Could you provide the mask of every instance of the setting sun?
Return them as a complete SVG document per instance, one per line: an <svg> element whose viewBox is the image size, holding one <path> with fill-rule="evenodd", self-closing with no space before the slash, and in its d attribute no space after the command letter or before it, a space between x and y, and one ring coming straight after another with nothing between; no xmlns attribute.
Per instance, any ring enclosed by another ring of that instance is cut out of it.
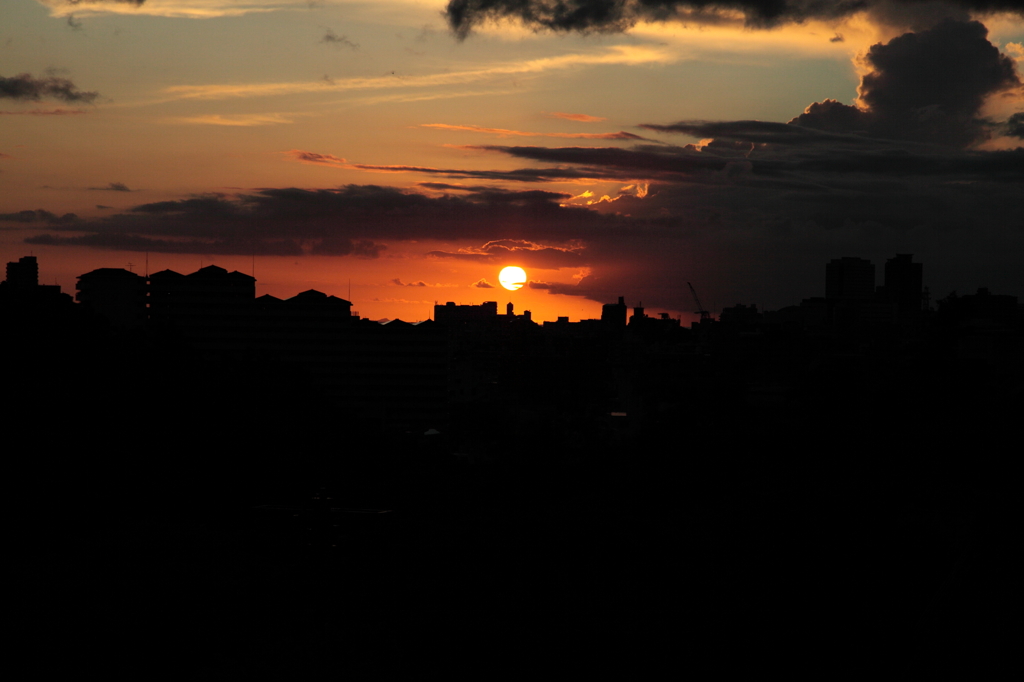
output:
<svg viewBox="0 0 1024 682"><path fill-rule="evenodd" d="M502 269L499 275L499 283L506 289L512 291L522 288L526 283L526 273L522 268L514 266L510 266Z"/></svg>

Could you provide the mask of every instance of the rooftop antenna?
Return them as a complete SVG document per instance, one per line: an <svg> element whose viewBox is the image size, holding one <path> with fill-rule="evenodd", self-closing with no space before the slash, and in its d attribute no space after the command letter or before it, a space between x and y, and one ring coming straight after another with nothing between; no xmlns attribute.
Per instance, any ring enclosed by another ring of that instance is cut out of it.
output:
<svg viewBox="0 0 1024 682"><path fill-rule="evenodd" d="M350 302L352 297L351 294L351 278L349 278L348 283L348 298Z"/></svg>
<svg viewBox="0 0 1024 682"><path fill-rule="evenodd" d="M149 255L147 250L146 254L145 265L146 278L148 279L149 275L149 262L148 257Z"/></svg>
<svg viewBox="0 0 1024 682"><path fill-rule="evenodd" d="M133 272L132 267L133 269L133 263L129 262L127 264L129 271L129 272Z"/></svg>

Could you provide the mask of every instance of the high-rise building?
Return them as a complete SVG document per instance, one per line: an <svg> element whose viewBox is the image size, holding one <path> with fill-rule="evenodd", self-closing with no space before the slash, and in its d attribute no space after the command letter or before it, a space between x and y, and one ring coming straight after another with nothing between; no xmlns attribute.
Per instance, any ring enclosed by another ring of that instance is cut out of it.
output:
<svg viewBox="0 0 1024 682"><path fill-rule="evenodd" d="M839 259L834 259L826 265L826 299L833 301L868 300L875 294L875 265L866 259L854 257L844 257Z"/></svg>
<svg viewBox="0 0 1024 682"><path fill-rule="evenodd" d="M6 268L6 279L8 286L13 290L23 291L36 288L38 285L38 266L36 257L33 256L21 257L18 262L8 262Z"/></svg>
<svg viewBox="0 0 1024 682"><path fill-rule="evenodd" d="M884 285L887 298L897 304L899 313L901 319L915 316L921 312L922 306L923 278L923 264L912 262L912 254L898 254L886 261L884 272Z"/></svg>
<svg viewBox="0 0 1024 682"><path fill-rule="evenodd" d="M624 297L619 296L617 303L603 304L601 318L602 322L611 327L621 328L626 326L627 316L627 307L624 301Z"/></svg>

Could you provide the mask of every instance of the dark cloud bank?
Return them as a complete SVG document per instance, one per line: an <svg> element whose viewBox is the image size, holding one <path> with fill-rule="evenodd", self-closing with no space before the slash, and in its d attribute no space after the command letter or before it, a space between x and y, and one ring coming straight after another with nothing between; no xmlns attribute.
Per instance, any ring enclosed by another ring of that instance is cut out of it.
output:
<svg viewBox="0 0 1024 682"><path fill-rule="evenodd" d="M69 103L91 103L100 96L98 92L81 92L71 80L55 76L36 78L27 73L23 73L12 77L0 76L0 99L8 99L24 101L40 101L44 99L53 99Z"/></svg>
<svg viewBox="0 0 1024 682"><path fill-rule="evenodd" d="M925 266L925 281L936 296L987 286L1001 293L1024 294L1019 254L1024 252L1024 223L1020 219L1020 189L1024 184L1024 148L982 152L976 144L999 135L1021 135L1024 113L994 122L982 116L983 101L992 96L1020 96L1021 81L1009 60L987 41L984 26L974 21L947 21L872 47L865 58L873 70L862 79L860 108L829 100L812 104L788 123L756 121L687 121L642 126L669 137L685 135L694 141L617 147L479 146L478 151L525 161L525 168L489 171L414 167L387 169L478 181L464 186L442 181L422 183L417 190L351 185L330 190L265 189L238 196L212 195L141 205L115 216L87 221L39 210L1 216L9 225L45 229L28 243L212 254L323 254L375 258L392 243L437 239L463 246L458 251L434 251L429 256L495 264L513 261L531 270L531 287L606 302L622 295L653 308L692 311L687 280L697 285L706 305L716 308L741 302L777 308L824 292L824 263L839 256L865 256L880 266L896 253L913 253ZM585 188L584 179L620 182L620 195L586 206L571 198ZM493 184L571 181L572 192L514 190ZM576 284L552 283L544 272L569 267L583 275Z"/></svg>
<svg viewBox="0 0 1024 682"><path fill-rule="evenodd" d="M460 37L466 37L476 25L495 19L514 19L532 28L568 32L617 32L626 30L640 21L673 21L696 24L714 24L729 21L729 14L742 13L744 25L753 28L766 28L813 19L835 20L860 12L869 11L877 21L904 28L919 29L928 27L938 19L947 18L966 19L973 13L1009 12L1024 15L1024 6L1017 0L674 0L450 0L444 13L452 30Z"/></svg>

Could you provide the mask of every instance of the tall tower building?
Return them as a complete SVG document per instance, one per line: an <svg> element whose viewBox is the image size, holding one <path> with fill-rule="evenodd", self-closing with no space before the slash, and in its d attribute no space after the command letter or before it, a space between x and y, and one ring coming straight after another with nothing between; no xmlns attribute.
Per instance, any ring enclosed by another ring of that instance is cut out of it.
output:
<svg viewBox="0 0 1024 682"><path fill-rule="evenodd" d="M624 301L624 297L619 296L617 303L603 305L601 319L603 323L609 326L620 328L626 326L627 316L627 307Z"/></svg>
<svg viewBox="0 0 1024 682"><path fill-rule="evenodd" d="M833 301L845 301L870 299L874 295L875 289L875 266L868 260L855 257L845 257L838 259L834 259L826 265L826 299Z"/></svg>
<svg viewBox="0 0 1024 682"><path fill-rule="evenodd" d="M38 285L38 265L36 257L32 256L21 257L18 262L8 262L6 268L6 280L10 289L21 291L35 289Z"/></svg>
<svg viewBox="0 0 1024 682"><path fill-rule="evenodd" d="M901 319L915 316L920 313L922 308L923 278L923 264L912 262L912 254L898 254L886 261L884 272L884 284L887 297L893 302L897 304L899 313Z"/></svg>

